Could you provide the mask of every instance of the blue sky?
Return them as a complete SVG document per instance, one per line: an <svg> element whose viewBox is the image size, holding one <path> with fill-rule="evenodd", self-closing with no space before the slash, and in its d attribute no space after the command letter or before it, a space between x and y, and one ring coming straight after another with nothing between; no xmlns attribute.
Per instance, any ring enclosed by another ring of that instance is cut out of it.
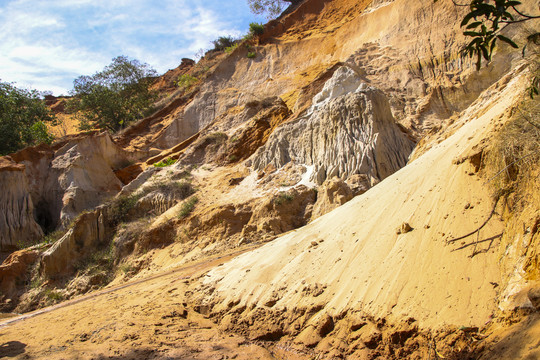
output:
<svg viewBox="0 0 540 360"><path fill-rule="evenodd" d="M158 1L142 0L0 0L0 81L15 82L17 87L34 88L42 91L51 90L55 95L66 94L72 87L73 79L80 75L90 75L102 69L116 56L125 55L148 63L160 73L177 66L183 57L194 58L198 50L211 48L211 41L222 35L240 36L246 33L250 22L266 22L263 18L250 13L246 0L162 0Z"/></svg>

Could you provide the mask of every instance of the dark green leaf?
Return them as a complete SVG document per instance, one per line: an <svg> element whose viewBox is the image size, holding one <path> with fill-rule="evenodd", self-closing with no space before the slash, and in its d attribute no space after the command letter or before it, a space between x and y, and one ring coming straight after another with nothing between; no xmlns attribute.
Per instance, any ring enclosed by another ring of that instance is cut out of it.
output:
<svg viewBox="0 0 540 360"><path fill-rule="evenodd" d="M518 48L518 45L510 39L502 35L497 35L497 38L507 43L514 48Z"/></svg>
<svg viewBox="0 0 540 360"><path fill-rule="evenodd" d="M470 31L465 31L463 34L467 36L475 37L479 37L483 35L482 33Z"/></svg>
<svg viewBox="0 0 540 360"><path fill-rule="evenodd" d="M478 11L473 11L467 14L466 14L460 26L462 27L468 24L468 23L472 18L476 18L478 16L482 15L482 12Z"/></svg>
<svg viewBox="0 0 540 360"><path fill-rule="evenodd" d="M480 46L480 49L485 60L486 59L488 62L490 59L490 53L489 55L488 51L485 46Z"/></svg>
<svg viewBox="0 0 540 360"><path fill-rule="evenodd" d="M471 29L477 27L483 23L479 21L475 21L477 22L474 22L468 25L466 29Z"/></svg>

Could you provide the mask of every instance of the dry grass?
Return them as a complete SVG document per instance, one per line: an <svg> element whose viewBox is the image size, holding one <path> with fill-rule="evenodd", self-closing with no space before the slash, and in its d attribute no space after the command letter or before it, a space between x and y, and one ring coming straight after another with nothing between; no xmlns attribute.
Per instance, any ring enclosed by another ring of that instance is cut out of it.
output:
<svg viewBox="0 0 540 360"><path fill-rule="evenodd" d="M486 174L496 197L504 197L512 193L522 198L525 190L538 181L538 170L540 166L540 104L536 98L522 102L511 120L506 123L493 140L493 144L486 158Z"/></svg>
<svg viewBox="0 0 540 360"><path fill-rule="evenodd" d="M164 194L170 195L177 199L183 200L195 193L195 189L189 181L185 180L175 181L165 182L163 181L157 182L145 188L145 193L150 193L155 191Z"/></svg>

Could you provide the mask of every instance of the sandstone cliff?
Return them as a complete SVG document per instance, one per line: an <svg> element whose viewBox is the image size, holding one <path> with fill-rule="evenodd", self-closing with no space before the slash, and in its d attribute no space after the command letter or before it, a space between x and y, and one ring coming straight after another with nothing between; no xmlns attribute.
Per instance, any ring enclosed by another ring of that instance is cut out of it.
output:
<svg viewBox="0 0 540 360"><path fill-rule="evenodd" d="M208 329L219 342L231 347L180 354L200 358L245 351L245 343L263 358L416 358L493 356L489 346L500 345L501 358L511 353L496 335L501 328L515 336L521 327L531 336L537 332L539 211L536 181L524 193L492 188L495 175L488 172L492 141L520 110L530 73L526 62L504 45L498 48L490 65L477 72L471 62L457 55L466 40L458 24L465 11L449 1L305 0L265 26L264 34L230 53L209 52L199 65L186 60L155 83L171 96L159 103L159 111L118 134L92 133L66 137L55 145L27 149L1 160L0 181L7 186L0 203L5 212L0 229L2 247L12 247L20 241L36 242L56 228L63 233L53 244L45 244L25 257L17 252L2 269L10 278L2 282L5 308L28 311L108 285L111 292L124 294L122 300L97 294L71 304L80 316L92 314L108 325L91 333L71 324L73 333L61 338L92 358L107 354L112 340L97 333L116 334L126 357L132 347L157 347L169 357L181 356L162 325L179 326L175 340L192 342ZM195 74L202 80L190 90L170 88L171 79L179 74ZM111 324L120 308L138 321ZM232 345L216 334L218 329L242 338ZM539 355L525 339L518 348L526 356ZM32 334L17 323L8 338ZM506 34L521 44L526 34L513 29ZM59 310L60 323L72 322L67 310ZM50 343L35 333L36 350ZM83 343L90 338L103 347L96 351ZM507 173L515 180L520 169L509 166ZM179 271L183 277L160 274L163 270ZM70 358L76 349L68 347L61 353ZM524 6L534 11L538 5L528 0ZM182 331L196 323L188 336ZM14 283L31 281L17 288Z"/></svg>
<svg viewBox="0 0 540 360"><path fill-rule="evenodd" d="M364 83L354 70L341 66L325 84L321 92L313 98L313 106L307 110L307 114L293 121L289 121L274 131L266 144L255 154L251 164L255 169L260 170L271 164L277 168L281 168L291 161L314 166L312 178L319 184L328 178L337 176L343 179L355 174L364 174L376 181L381 180L398 170L406 164L408 156L412 150L413 144L399 128L392 115L388 101L382 93Z"/></svg>
<svg viewBox="0 0 540 360"><path fill-rule="evenodd" d="M5 251L15 249L19 246L28 245L40 240L44 233L34 219L34 208L32 199L29 193L28 186L24 173L25 167L12 161L8 158L0 158L0 182L2 185L2 190L0 194L0 232L0 250Z"/></svg>

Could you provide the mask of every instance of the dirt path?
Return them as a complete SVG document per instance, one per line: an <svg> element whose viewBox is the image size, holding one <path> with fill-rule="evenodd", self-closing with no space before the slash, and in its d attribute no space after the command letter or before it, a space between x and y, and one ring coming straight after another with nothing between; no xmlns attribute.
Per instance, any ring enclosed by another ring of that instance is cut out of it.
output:
<svg viewBox="0 0 540 360"><path fill-rule="evenodd" d="M275 359L267 349L240 336L220 332L216 325L191 309L184 301L190 279L195 279L210 269L224 263L240 253L255 249L257 245L247 249L182 267L168 272L91 294L0 323L0 358L29 359L169 359L173 358L188 359Z"/></svg>
<svg viewBox="0 0 540 360"><path fill-rule="evenodd" d="M75 299L70 300L25 314L19 316L13 317L6 321L0 322L0 329L1 329L11 324L20 322L30 318L62 308L80 303L85 301L130 287L145 283L171 275L178 273L190 273L181 278L184 279L188 279L192 276L194 272L201 271L206 271L231 259L236 256L259 247L261 245L257 245L249 248L229 254L212 258L210 260L200 261L158 274L141 279L128 282L124 284L105 289L84 295Z"/></svg>

